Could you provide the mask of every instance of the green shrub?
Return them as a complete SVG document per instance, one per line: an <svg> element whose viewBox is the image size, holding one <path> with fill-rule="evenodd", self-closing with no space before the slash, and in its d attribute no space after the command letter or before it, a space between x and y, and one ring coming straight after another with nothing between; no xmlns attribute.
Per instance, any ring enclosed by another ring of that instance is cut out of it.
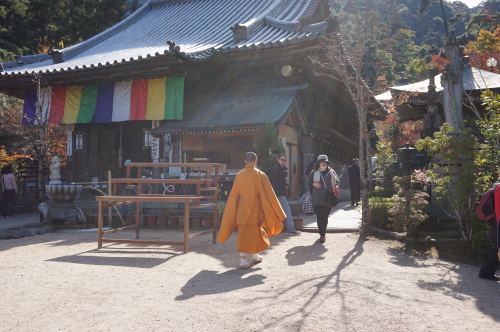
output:
<svg viewBox="0 0 500 332"><path fill-rule="evenodd" d="M447 215L442 212L436 210L435 208L428 205L425 210L426 215L427 213L427 218L418 225L418 230L426 232L427 231L441 231L440 222L445 220L447 216Z"/></svg>
<svg viewBox="0 0 500 332"><path fill-rule="evenodd" d="M490 227L490 223L479 219L476 214L477 213L472 213L470 216L470 227L474 233L474 231L489 231Z"/></svg>
<svg viewBox="0 0 500 332"><path fill-rule="evenodd" d="M425 222L433 224L438 224L440 220L444 217L443 213L441 213L437 211L429 209L426 209L427 217L426 221Z"/></svg>
<svg viewBox="0 0 500 332"><path fill-rule="evenodd" d="M393 205L392 199L388 198L373 197L369 199L369 216L371 225L383 229L388 229L390 223L388 211Z"/></svg>
<svg viewBox="0 0 500 332"><path fill-rule="evenodd" d="M383 198L391 198L395 193L396 195L396 188L394 187L380 187L378 185L375 189L370 192L370 197L376 198L374 197Z"/></svg>
<svg viewBox="0 0 500 332"><path fill-rule="evenodd" d="M395 230L398 231L406 231L411 234L415 232L419 224L424 221L427 217L425 210L427 205L429 204L427 200L428 194L419 190L411 189L411 184L414 180L414 176L405 176L401 177L395 177L393 179L397 192L392 198L393 206L389 209L390 219Z"/></svg>
<svg viewBox="0 0 500 332"><path fill-rule="evenodd" d="M473 250L479 254L486 255L493 245L488 240L489 233L490 227L490 223L481 220L477 217L476 213L472 213L470 217L470 225L472 233L472 246Z"/></svg>
<svg viewBox="0 0 500 332"><path fill-rule="evenodd" d="M492 248L492 243L488 241L488 239L489 231L480 230L482 231L477 231L472 234L472 246L473 250L479 254L483 255L487 255L488 251Z"/></svg>

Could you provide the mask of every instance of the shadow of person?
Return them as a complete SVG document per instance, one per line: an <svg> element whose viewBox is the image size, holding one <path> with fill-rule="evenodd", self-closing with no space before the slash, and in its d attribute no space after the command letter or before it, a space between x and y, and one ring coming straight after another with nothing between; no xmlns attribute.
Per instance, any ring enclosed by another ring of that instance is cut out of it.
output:
<svg viewBox="0 0 500 332"><path fill-rule="evenodd" d="M310 261L316 261L325 259L321 256L328 250L322 245L319 245L319 243L316 243L310 246L298 246L288 249L285 257L288 261L288 265L293 266L302 265Z"/></svg>
<svg viewBox="0 0 500 332"><path fill-rule="evenodd" d="M241 269L231 270L221 273L215 271L203 270L191 278L181 289L182 295L177 296L175 300L180 301L189 299L197 296L224 293L240 289L251 287L262 284L266 277L259 274L253 274L246 278L243 278L246 274L258 271L262 268L252 268L243 270Z"/></svg>

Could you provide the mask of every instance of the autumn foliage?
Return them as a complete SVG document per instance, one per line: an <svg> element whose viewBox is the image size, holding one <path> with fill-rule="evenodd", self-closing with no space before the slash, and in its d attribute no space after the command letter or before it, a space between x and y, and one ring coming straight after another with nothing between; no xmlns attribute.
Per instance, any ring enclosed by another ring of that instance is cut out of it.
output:
<svg viewBox="0 0 500 332"><path fill-rule="evenodd" d="M437 68L438 72L441 73L443 72L445 65L450 63L447 59L438 55L432 55L431 62L432 65L436 68Z"/></svg>
<svg viewBox="0 0 500 332"><path fill-rule="evenodd" d="M408 143L413 146L420 136L420 131L424 130L422 121L405 121L404 123L400 123L399 117L395 114L391 114L383 121L376 122L377 134L381 142L387 143L391 144L392 152Z"/></svg>
<svg viewBox="0 0 500 332"><path fill-rule="evenodd" d="M37 126L25 125L21 124L23 114L22 105L18 99L3 96L0 101L0 120L1 124L0 131L0 163L2 166L8 163L12 163L15 167L24 161L36 159L39 139L37 131ZM63 163L66 158L66 135L63 125L51 124L47 128L47 136L45 142L48 148L45 158L45 162L49 162L51 156L57 155Z"/></svg>

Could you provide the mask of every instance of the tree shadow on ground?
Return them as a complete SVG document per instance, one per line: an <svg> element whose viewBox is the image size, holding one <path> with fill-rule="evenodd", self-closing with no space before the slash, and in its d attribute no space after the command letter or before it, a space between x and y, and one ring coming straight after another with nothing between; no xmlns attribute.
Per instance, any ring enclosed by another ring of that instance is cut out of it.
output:
<svg viewBox="0 0 500 332"><path fill-rule="evenodd" d="M296 323L293 328L298 331L304 329L304 324L308 316L324 305L331 296L327 297L320 301L316 301L320 294L325 289L330 289L336 295L340 296L343 310L338 314L342 317L343 322L346 329L349 324L349 319L346 314L345 296L341 291L341 279L340 281L341 272L355 261L364 251L363 245L365 240L364 238L358 238L354 248L344 255L341 261L333 272L329 274L310 279L295 283L290 287L274 296L273 299L278 302L279 297L283 296L295 289L305 284L309 284L307 292L302 292L301 296L308 298L300 309L289 313L265 325L261 330L265 330L274 326L279 322L283 322L289 319L295 319Z"/></svg>
<svg viewBox="0 0 500 332"><path fill-rule="evenodd" d="M459 264L441 259L437 260L427 260L428 257L421 255L415 255L408 252L401 248L390 248L386 251L392 257L391 262L396 265L405 267L418 268L438 267L440 270L440 281L434 282L428 282L420 279L417 283L419 288L435 292L440 292L442 295L463 301L474 297L476 306L482 313L500 322L500 312L497 305L488 300L488 295L497 294L500 289L500 283L488 280L483 280L478 277L479 267L472 265L463 263Z"/></svg>
<svg viewBox="0 0 500 332"><path fill-rule="evenodd" d="M228 292L263 284L263 280L267 277L259 274L253 274L246 278L243 278L246 274L255 272L260 270L261 268L253 266L251 268L245 269L231 270L221 273L217 271L203 270L191 278L181 289L182 295L177 296L174 300L181 301L186 300L196 296L218 294ZM217 287L213 287L215 281L217 283Z"/></svg>
<svg viewBox="0 0 500 332"><path fill-rule="evenodd" d="M288 249L285 257L288 261L288 265L295 266L302 265L308 262L315 261L323 260L326 258L321 256L328 251L323 245L318 242L316 242L309 246L298 246Z"/></svg>

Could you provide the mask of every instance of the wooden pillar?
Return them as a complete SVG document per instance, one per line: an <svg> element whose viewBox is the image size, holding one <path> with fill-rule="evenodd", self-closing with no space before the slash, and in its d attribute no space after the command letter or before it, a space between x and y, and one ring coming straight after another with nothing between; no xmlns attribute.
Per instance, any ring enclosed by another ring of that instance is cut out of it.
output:
<svg viewBox="0 0 500 332"><path fill-rule="evenodd" d="M141 206L141 202L137 202L135 203L136 207L135 219L136 233L136 239L139 239L140 237L140 216Z"/></svg>
<svg viewBox="0 0 500 332"><path fill-rule="evenodd" d="M213 186L217 188L214 192L214 197L213 201L215 204L214 203L213 214L213 229L214 227L213 234L213 244L217 243L216 242L218 223L218 198L219 194L218 191L219 171L219 167L215 165L214 183L213 181L211 186Z"/></svg>
<svg viewBox="0 0 500 332"><path fill-rule="evenodd" d="M103 222L102 203L100 200L98 203L98 249L101 249L102 247L102 234Z"/></svg>
<svg viewBox="0 0 500 332"><path fill-rule="evenodd" d="M112 189L111 178L112 176L111 171L108 171L108 186L107 184L108 190L108 196L112 196ZM112 221L112 207L109 207L108 210L109 225L108 225L111 229Z"/></svg>

